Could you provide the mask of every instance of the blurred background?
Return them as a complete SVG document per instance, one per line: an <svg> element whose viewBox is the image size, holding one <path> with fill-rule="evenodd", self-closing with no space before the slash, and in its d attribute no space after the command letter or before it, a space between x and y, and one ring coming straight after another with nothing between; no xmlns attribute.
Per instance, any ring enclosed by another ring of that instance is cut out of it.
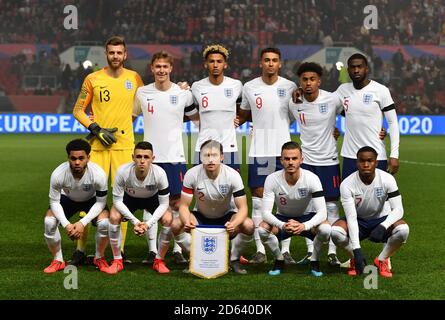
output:
<svg viewBox="0 0 445 320"><path fill-rule="evenodd" d="M444 0L379 0L357 1L319 0L306 1L290 0L207 0L187 1L165 0L86 0L72 1L22 0L8 1L0 0L0 113L71 113L83 79L89 73L106 65L103 46L107 38L113 35L122 35L127 43L129 55L126 67L138 71L147 85L152 79L147 64L153 53L162 49L169 51L175 58L173 80L192 82L207 76L202 64L201 49L207 44L217 42L226 46L230 51L228 76L240 79L243 83L259 75L258 52L267 45L281 48L284 62L281 75L296 82L296 69L302 61L317 61L325 67L321 88L333 92L341 82L350 81L344 69L334 67L336 62L345 60L351 53L359 51L367 55L370 63L371 78L389 87L400 115L445 115L444 77L445 73L445 11ZM377 10L373 22L377 28L368 29L364 22L371 13L364 13L364 8L372 4ZM65 27L68 19L77 29ZM75 6L76 11L65 11L69 5Z"/></svg>

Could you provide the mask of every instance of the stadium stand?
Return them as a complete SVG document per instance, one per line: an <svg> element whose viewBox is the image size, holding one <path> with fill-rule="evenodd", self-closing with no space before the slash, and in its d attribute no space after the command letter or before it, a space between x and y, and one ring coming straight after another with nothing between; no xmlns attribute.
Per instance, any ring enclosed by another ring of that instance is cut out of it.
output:
<svg viewBox="0 0 445 320"><path fill-rule="evenodd" d="M50 46L31 55L18 52L11 56L0 55L0 87L5 95L55 95L63 98L69 110L82 79L92 70L68 68L60 63L59 54L68 48L78 44L102 44L107 37L114 34L124 35L128 44L145 44L194 45L183 50L183 58L175 66L175 79L192 82L204 76L200 51L201 46L211 42L223 42L231 51L229 75L247 82L257 74L257 48L271 45L310 45L329 46L344 45L357 47L371 57L371 68L375 79L388 85L392 91L401 114L445 114L445 95L441 90L445 71L444 50L439 46L441 39L445 39L445 8L440 0L380 0L364 1L316 0L312 1L296 0L218 0L199 0L185 3L172 0L154 0L149 2L141 0L78 0L73 3L78 9L79 30L67 30L63 29L63 7L69 3L65 1L35 0L0 1L0 44L37 44ZM364 16L363 9L368 3L378 8L378 30L368 30L362 27ZM325 72L323 81L325 89L334 90L338 85L338 72L334 69ZM285 64L282 75L294 80L299 61ZM141 74L146 82L151 81L147 68ZM424 49L425 55L417 54Z"/></svg>

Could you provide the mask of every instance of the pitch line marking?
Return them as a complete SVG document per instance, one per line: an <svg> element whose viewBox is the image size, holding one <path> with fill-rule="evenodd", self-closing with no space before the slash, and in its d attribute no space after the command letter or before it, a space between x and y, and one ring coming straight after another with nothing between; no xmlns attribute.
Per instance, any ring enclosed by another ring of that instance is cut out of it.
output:
<svg viewBox="0 0 445 320"><path fill-rule="evenodd" d="M404 160L399 160L399 162L410 164L420 165L429 166L445 167L445 164L441 163L437 163L421 162L412 161Z"/></svg>

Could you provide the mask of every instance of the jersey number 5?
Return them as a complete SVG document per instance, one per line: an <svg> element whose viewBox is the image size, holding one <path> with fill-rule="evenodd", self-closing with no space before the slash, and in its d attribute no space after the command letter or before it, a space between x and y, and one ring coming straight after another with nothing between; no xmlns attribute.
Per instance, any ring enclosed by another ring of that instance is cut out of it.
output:
<svg viewBox="0 0 445 320"><path fill-rule="evenodd" d="M106 101L104 102L108 102L110 99L110 94L109 90L105 90L103 91L99 91L100 101L101 102Z"/></svg>

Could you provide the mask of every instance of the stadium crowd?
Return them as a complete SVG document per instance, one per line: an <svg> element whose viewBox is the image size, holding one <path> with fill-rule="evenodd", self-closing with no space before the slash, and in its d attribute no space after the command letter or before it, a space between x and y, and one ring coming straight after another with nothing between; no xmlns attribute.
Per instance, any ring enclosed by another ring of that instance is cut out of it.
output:
<svg viewBox="0 0 445 320"><path fill-rule="evenodd" d="M0 0L0 43L48 43L57 44L49 55L43 51L28 61L22 53L10 59L10 71L15 76L17 84L13 93L23 93L23 75L55 75L57 86L42 84L36 94L50 94L56 89L66 93L68 105L75 97L71 92L77 91L83 79L92 69L84 70L81 66L76 70L61 65L58 54L81 40L86 43L102 45L103 40L113 33L125 35L127 43L188 44L224 43L231 51L228 76L240 79L244 83L252 79L258 71L253 57L255 45L264 46L282 44L322 44L326 46L341 43L354 46L372 57L371 70L374 78L391 88L401 114L445 114L445 95L441 92L439 83L443 83L445 61L439 58L422 57L409 60L399 53L395 54L391 62L385 62L373 51L372 44L404 45L438 44L440 37L445 31L444 9L439 0L390 1L386 0L360 1L316 0L310 1L271 0L267 1L253 0L232 1L199 0L182 4L172 0L147 2L140 0L121 1L117 0L75 1L79 17L79 30L66 30L62 28L64 16L62 6L70 4L63 0L59 7L49 0L23 0L11 2ZM202 60L199 50L186 52L184 59L175 68L177 81L187 80L191 83L203 77ZM363 8L370 3L378 8L378 30L368 30L362 27L364 17ZM324 73L323 82L326 90L335 90L339 84L338 72L335 68ZM287 63L282 70L283 76L296 81L295 71L298 67L298 62L294 65ZM143 82L152 81L148 69Z"/></svg>

